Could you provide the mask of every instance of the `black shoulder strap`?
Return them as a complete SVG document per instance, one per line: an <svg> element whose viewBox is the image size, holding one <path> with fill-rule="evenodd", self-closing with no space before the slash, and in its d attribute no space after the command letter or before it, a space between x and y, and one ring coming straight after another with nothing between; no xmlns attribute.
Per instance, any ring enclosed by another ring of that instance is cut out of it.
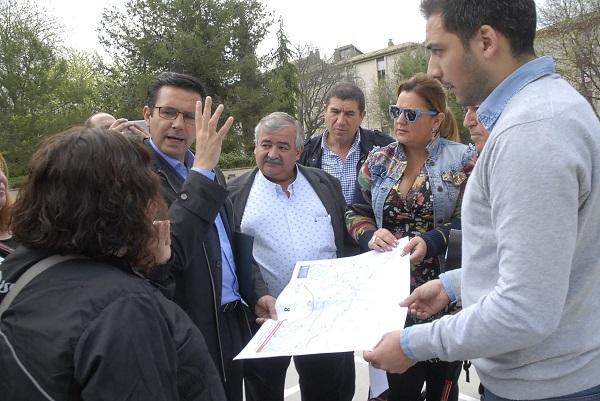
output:
<svg viewBox="0 0 600 401"><path fill-rule="evenodd" d="M76 258L83 258L79 255L69 254L71 255L53 255L39 261L26 270L12 286L0 304L0 320L3 314L10 306L15 298L28 283L37 276L49 268L59 263Z"/></svg>
<svg viewBox="0 0 600 401"><path fill-rule="evenodd" d="M13 253L14 249L10 247L9 246L2 243L0 243L0 251L2 251L7 254Z"/></svg>

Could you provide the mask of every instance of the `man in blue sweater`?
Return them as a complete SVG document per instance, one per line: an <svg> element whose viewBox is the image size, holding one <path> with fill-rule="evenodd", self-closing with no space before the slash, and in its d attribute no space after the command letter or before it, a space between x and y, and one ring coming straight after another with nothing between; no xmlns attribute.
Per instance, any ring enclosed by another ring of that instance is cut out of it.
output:
<svg viewBox="0 0 600 401"><path fill-rule="evenodd" d="M427 20L426 43L431 52L428 73L443 82L455 95L462 105L481 104L476 115L491 135L467 184L462 207L463 251L463 269L450 271L420 287L402 303L412 314L424 319L451 302L462 302L463 310L458 314L396 332L386 334L374 351L365 353L365 358L377 366L393 372L403 372L415 362L435 358L449 361L472 359L483 386L482 400L600 400L600 248L597 243L600 235L600 122L585 99L555 73L552 58L536 58L533 48L536 25L534 0L423 0L420 7Z"/></svg>

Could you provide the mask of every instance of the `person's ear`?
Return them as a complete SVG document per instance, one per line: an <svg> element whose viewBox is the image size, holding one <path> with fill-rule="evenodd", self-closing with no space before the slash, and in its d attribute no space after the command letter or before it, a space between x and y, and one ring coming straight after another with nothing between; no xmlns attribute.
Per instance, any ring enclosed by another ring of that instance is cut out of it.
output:
<svg viewBox="0 0 600 401"><path fill-rule="evenodd" d="M440 112L435 117L434 115L433 121L434 125L432 131L437 132L441 127L442 126L445 119L445 114Z"/></svg>
<svg viewBox="0 0 600 401"><path fill-rule="evenodd" d="M359 113L359 114L361 121L362 123L362 121L366 115L367 114L366 110L363 110L363 111Z"/></svg>
<svg viewBox="0 0 600 401"><path fill-rule="evenodd" d="M482 25L476 33L475 38L482 55L486 58L490 58L498 52L500 46L500 42L501 38L499 32L495 29L489 25Z"/></svg>
<svg viewBox="0 0 600 401"><path fill-rule="evenodd" d="M149 127L150 122L149 121L150 117L152 114L152 108L151 108L147 105L145 105L143 109L143 116L146 123Z"/></svg>

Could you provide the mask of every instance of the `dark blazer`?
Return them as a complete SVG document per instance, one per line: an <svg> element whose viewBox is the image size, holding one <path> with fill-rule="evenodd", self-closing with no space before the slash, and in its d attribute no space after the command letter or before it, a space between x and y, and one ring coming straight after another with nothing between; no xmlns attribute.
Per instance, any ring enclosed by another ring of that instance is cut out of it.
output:
<svg viewBox="0 0 600 401"><path fill-rule="evenodd" d="M344 221L345 202L339 181L330 175L319 169L297 165L298 170L302 173L313 188L323 204L327 212L331 217L338 257L344 256L344 242L348 236ZM230 191L230 196L233 203L234 217L234 226L237 231L240 231L241 223L247 200L255 178L258 168L255 169L229 182L228 187Z"/></svg>
<svg viewBox="0 0 600 401"><path fill-rule="evenodd" d="M167 265L155 270L150 278L161 285L186 312L203 333L210 352L222 376L226 376L223 360L219 327L222 279L221 264L221 251L218 236L212 225L219 211L224 216L225 224L235 257L236 269L241 295L249 306L253 307L257 299L268 293L258 266L251 259L251 253L236 251L248 250L250 237L234 233L232 204L227 198L228 193L224 186L225 181L221 171L216 171L216 182L196 172L190 172L185 182L163 158L150 147L154 156L154 169L161 179L161 187L164 198L169 206L169 216L171 223L172 256ZM245 318L245 314L241 313L239 323L246 335L251 336L249 324Z"/></svg>

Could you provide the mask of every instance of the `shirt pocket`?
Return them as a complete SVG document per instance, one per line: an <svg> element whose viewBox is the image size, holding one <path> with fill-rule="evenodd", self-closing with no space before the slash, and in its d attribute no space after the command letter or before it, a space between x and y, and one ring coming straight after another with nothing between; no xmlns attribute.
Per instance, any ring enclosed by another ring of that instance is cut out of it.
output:
<svg viewBox="0 0 600 401"><path fill-rule="evenodd" d="M467 177L466 173L461 170L450 170L441 174L442 181L446 190L448 194L448 198L453 202L456 202L459 196L461 189L461 185L466 181Z"/></svg>
<svg viewBox="0 0 600 401"><path fill-rule="evenodd" d="M442 173L442 180L446 183L451 184L455 186L460 187L465 180L466 182L467 176L465 172L461 170L451 170L446 172Z"/></svg>
<svg viewBox="0 0 600 401"><path fill-rule="evenodd" d="M301 230L306 230L306 235L310 237L312 242L320 255L314 257L323 258L331 258L331 252L335 257L336 249L335 238L330 215L315 215L311 217L307 227L297 227Z"/></svg>

